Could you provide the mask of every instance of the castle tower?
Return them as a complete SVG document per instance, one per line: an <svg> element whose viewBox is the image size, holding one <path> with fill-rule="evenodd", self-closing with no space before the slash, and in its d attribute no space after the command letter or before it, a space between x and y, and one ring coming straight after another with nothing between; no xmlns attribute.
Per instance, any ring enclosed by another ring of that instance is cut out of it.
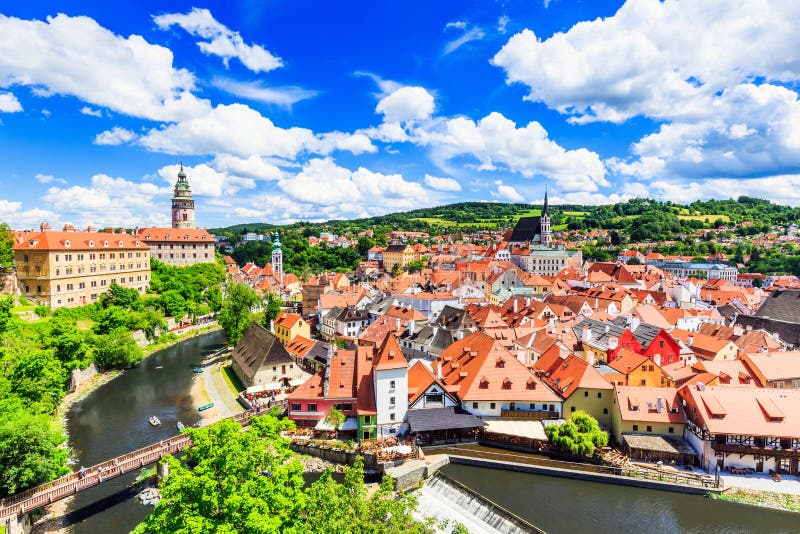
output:
<svg viewBox="0 0 800 534"><path fill-rule="evenodd" d="M544 245L549 245L552 243L551 226L549 212L547 188L545 192L543 207L540 219L540 227L541 243Z"/></svg>
<svg viewBox="0 0 800 534"><path fill-rule="evenodd" d="M172 228L195 228L195 221L194 202L189 184L186 178L186 174L181 164L174 190L174 195L172 199Z"/></svg>
<svg viewBox="0 0 800 534"><path fill-rule="evenodd" d="M274 234L272 256L272 271L274 276L281 286L283 286L283 278L282 255L281 243L280 242L277 230Z"/></svg>

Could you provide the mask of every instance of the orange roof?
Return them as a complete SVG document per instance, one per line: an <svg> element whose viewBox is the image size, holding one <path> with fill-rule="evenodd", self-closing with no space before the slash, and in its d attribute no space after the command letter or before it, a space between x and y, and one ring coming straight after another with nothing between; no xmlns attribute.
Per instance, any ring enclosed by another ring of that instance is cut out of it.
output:
<svg viewBox="0 0 800 534"><path fill-rule="evenodd" d="M650 359L648 357L625 348L618 350L617 357L607 365L617 371L624 374L628 374L628 369L634 370Z"/></svg>
<svg viewBox="0 0 800 534"><path fill-rule="evenodd" d="M705 427L711 434L733 434L757 436L792 437L800 437L800 390L794 390L763 388L754 389L727 387L704 387L692 386L681 389L681 395L687 400L687 404L697 408L696 413L689 411L699 418L698 424Z"/></svg>
<svg viewBox="0 0 800 534"><path fill-rule="evenodd" d="M357 411L358 415L372 415L377 413L374 395L373 370L373 355L374 347L368 346L358 346L357 351L356 381L357 387Z"/></svg>
<svg viewBox="0 0 800 534"><path fill-rule="evenodd" d="M612 386L591 364L573 354L569 354L566 358L562 358L556 349L542 356L533 366L542 380L565 399L569 398L578 388L585 388L611 390Z"/></svg>
<svg viewBox="0 0 800 534"><path fill-rule="evenodd" d="M316 343L316 341L297 335L285 347L289 353L297 358L302 358L313 348Z"/></svg>
<svg viewBox="0 0 800 534"><path fill-rule="evenodd" d="M327 393L326 398L336 399L341 398L353 398L356 396L355 387L355 368L356 352L351 350L339 350L334 352L328 364Z"/></svg>
<svg viewBox="0 0 800 534"><path fill-rule="evenodd" d="M438 380L431 369L422 360L417 360L410 368L408 372L408 403L410 405L417 401L433 384L438 384L444 391L446 387L442 381Z"/></svg>
<svg viewBox="0 0 800 534"><path fill-rule="evenodd" d="M323 386L324 378L324 370L321 371L311 376L302 384L295 389L288 397L289 401L304 399L320 399L324 398L324 390Z"/></svg>
<svg viewBox="0 0 800 534"><path fill-rule="evenodd" d="M426 321L427 317L419 311L412 307L396 305L390 308L386 311L385 315L389 317L399 318L405 321L415 320L416 321Z"/></svg>
<svg viewBox="0 0 800 534"><path fill-rule="evenodd" d="M16 235L14 250L85 250L106 249L110 250L117 249L130 249L147 250L151 247L135 236L124 233L98 232L56 231L47 230L43 232L23 232Z"/></svg>
<svg viewBox="0 0 800 534"><path fill-rule="evenodd" d="M408 367L408 363L403 354L396 336L391 332L386 338L375 358L374 366L375 370L383 370L396 369Z"/></svg>
<svg viewBox="0 0 800 534"><path fill-rule="evenodd" d="M475 332L451 345L440 354L437 360L441 365L445 384L458 387L458 396L463 400L495 400L552 402L561 400L555 393L543 385L539 379L507 350L491 337L481 332Z"/></svg>
<svg viewBox="0 0 800 534"><path fill-rule="evenodd" d="M283 311L282 311L275 320L275 324L284 327L288 328L292 328L298 321L302 321L302 317L300 315Z"/></svg>
<svg viewBox="0 0 800 534"><path fill-rule="evenodd" d="M767 380L779 380L800 378L800 351L795 351L791 352L746 353L743 358L750 364Z"/></svg>
<svg viewBox="0 0 800 534"><path fill-rule="evenodd" d="M166 228L143 228L138 231L137 236L145 242L161 242L165 241L172 242L214 242L214 236L204 229Z"/></svg>
<svg viewBox="0 0 800 534"><path fill-rule="evenodd" d="M685 420L684 411L678 395L678 390L674 388L637 387L621 386L617 385L615 389L617 404L623 421L634 421L672 423L684 424Z"/></svg>

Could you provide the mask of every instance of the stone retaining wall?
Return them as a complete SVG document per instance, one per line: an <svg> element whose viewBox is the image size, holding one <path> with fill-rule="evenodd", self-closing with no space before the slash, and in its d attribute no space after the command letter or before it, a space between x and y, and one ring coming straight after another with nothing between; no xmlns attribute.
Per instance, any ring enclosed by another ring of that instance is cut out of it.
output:
<svg viewBox="0 0 800 534"><path fill-rule="evenodd" d="M365 471L375 471L384 472L383 466L378 463L375 455L358 453L354 451L325 447L298 442L292 442L290 448L297 453L304 454L317 457L332 463L347 465L354 465L356 458L361 455L364 459L364 467Z"/></svg>

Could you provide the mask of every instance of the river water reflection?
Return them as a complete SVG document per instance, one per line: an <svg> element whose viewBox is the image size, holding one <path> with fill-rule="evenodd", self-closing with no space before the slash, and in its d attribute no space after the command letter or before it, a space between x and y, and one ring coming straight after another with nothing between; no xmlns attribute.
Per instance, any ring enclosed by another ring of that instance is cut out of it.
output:
<svg viewBox="0 0 800 534"><path fill-rule="evenodd" d="M705 497L560 478L461 465L451 464L441 468L443 472L550 534L569 533L657 533L661 534L674 533L800 533L800 515L710 499Z"/></svg>
<svg viewBox="0 0 800 534"><path fill-rule="evenodd" d="M177 434L176 423L181 421L188 426L198 423L199 416L191 401L190 392L194 374L191 369L201 362L204 356L224 344L224 335L219 331L187 340L158 352L144 360L138 367L127 371L74 405L68 415L69 442L80 465L89 466L145 446ZM81 520L72 527L75 533L126 533L138 524L152 508L141 505L136 499L124 499L128 494L124 491L136 477L135 472L78 494L69 507L71 518ZM147 420L154 414L162 421L161 427L152 427Z"/></svg>

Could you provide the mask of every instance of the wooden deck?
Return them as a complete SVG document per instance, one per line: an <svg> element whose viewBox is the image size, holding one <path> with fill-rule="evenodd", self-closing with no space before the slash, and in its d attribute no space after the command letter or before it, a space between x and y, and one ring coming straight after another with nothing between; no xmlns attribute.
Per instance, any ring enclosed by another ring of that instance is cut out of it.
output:
<svg viewBox="0 0 800 534"><path fill-rule="evenodd" d="M157 462L169 454L176 454L191 445L191 438L183 433L173 437L85 469L81 473L75 472L15 495L0 500L0 519L23 514L38 509L114 478ZM250 418L258 413L253 409L228 418L248 427Z"/></svg>

